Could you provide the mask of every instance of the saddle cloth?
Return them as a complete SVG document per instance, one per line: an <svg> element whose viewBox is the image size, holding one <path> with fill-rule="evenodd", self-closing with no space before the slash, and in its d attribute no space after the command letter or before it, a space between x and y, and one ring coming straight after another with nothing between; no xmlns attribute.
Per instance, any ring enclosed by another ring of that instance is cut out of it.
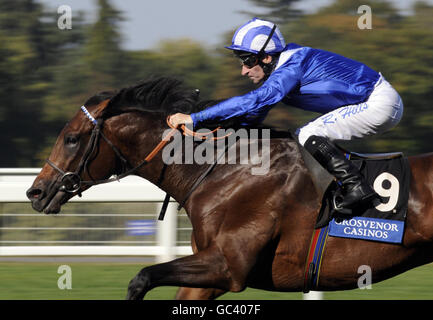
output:
<svg viewBox="0 0 433 320"><path fill-rule="evenodd" d="M312 157L306 161L305 152L301 152L308 167L313 176L313 181L319 184L317 188L323 190L322 205L316 223L316 229L329 225L329 236L351 238L394 243L401 243L403 236L408 204L410 180L410 167L407 159L402 153L384 154L359 154L347 152L348 157L359 168L361 173L381 198L371 203L356 207L350 215L341 214L334 210L333 198L339 187L332 177L323 180L325 170L317 163L311 161Z"/></svg>

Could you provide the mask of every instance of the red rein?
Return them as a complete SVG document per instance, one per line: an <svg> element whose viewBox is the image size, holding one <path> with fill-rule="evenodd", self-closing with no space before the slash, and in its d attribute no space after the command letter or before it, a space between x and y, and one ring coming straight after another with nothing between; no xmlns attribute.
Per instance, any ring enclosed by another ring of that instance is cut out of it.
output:
<svg viewBox="0 0 433 320"><path fill-rule="evenodd" d="M198 137L202 139L203 140L209 140L207 139L214 140L218 140L223 139L231 135L234 132L231 132L223 136L219 137L213 137L213 133L218 132L216 131L222 128L218 127L212 131L204 133L195 132L189 129L184 125L186 124L182 124L180 127L181 131L183 131L183 135L188 136ZM171 133L172 131L177 129L178 127L177 125L176 127L171 124L169 120L170 116L168 116L166 120L167 123L169 127L173 129L168 135L170 135L169 139L170 139L172 135ZM164 140L166 139L165 137Z"/></svg>

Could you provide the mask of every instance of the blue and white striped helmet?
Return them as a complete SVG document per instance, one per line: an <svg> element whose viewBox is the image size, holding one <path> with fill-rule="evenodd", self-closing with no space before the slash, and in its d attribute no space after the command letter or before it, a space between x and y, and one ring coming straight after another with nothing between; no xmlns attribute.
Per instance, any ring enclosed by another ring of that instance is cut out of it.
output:
<svg viewBox="0 0 433 320"><path fill-rule="evenodd" d="M262 49L272 31L274 23L256 18L254 18L245 24L239 28L238 28L233 37L231 46L224 47L231 50L237 50L250 52L256 54ZM266 47L263 51L269 54L277 53L283 51L285 45L285 41L279 29L277 27Z"/></svg>

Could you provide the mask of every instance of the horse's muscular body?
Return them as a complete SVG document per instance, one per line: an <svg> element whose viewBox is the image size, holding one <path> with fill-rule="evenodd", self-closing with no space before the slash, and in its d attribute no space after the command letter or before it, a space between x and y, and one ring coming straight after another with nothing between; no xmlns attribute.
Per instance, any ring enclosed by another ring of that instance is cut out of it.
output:
<svg viewBox="0 0 433 320"><path fill-rule="evenodd" d="M272 139L270 145L270 172L263 176L251 175L251 165L217 165L211 174L204 180L187 201L185 207L193 227L193 255L142 269L130 283L128 290L128 299L140 299L153 287L165 285L200 288L196 289L182 288L176 298L213 298L227 291L241 291L247 286L269 290L292 291L301 291L307 253L320 204L319 197L309 173L305 166L295 141L288 139ZM432 261L433 222L432 199L432 154L410 158L412 173L406 229L402 245L329 237L322 262L319 290L337 290L355 288L359 277L358 268L362 265L368 265L372 270L373 282L381 281L409 269ZM159 142L165 129L165 115L152 112L138 112L126 109L114 113L104 121L103 131L107 138L117 147L132 166L139 164ZM168 165L161 180L163 162L160 153L137 173L153 183L161 182L159 186L178 201L182 201L194 182L207 167L195 164L189 165ZM80 111L62 131L49 159L65 171L73 171L79 162L93 126ZM28 193L34 208L39 211L58 212L60 206L74 195L60 191L59 173L50 166L45 165ZM105 141L100 140L98 153L88 166L94 179L104 179L119 170L116 155ZM102 117L107 110L99 103L86 105L95 118ZM65 137L74 134L80 137L80 144L73 149L65 143Z"/></svg>

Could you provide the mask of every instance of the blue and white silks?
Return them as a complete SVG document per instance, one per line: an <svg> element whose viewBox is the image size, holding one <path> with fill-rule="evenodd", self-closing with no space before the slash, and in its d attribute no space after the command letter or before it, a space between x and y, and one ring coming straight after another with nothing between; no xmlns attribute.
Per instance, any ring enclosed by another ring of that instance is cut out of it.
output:
<svg viewBox="0 0 433 320"><path fill-rule="evenodd" d="M199 112L191 114L192 119L195 127L199 122L210 120L222 121L234 117L239 117L242 125L254 125L262 122L272 106L281 101L295 107L324 114L346 105L352 105L361 103L367 100L380 76L378 72L373 70L364 64L331 52L290 43L286 46L279 59L276 68L262 86L244 95L233 97Z"/></svg>

